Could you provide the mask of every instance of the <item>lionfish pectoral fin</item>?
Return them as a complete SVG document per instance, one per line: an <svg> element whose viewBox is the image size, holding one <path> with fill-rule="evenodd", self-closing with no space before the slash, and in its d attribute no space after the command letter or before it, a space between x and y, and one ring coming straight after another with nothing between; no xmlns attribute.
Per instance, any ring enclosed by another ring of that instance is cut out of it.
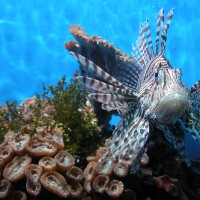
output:
<svg viewBox="0 0 200 200"><path fill-rule="evenodd" d="M145 152L144 148L149 134L149 122L143 118L140 114L138 110L136 110L136 112L131 114L122 120L118 126L116 128L113 133L113 135L111 139L110 145L107 151L102 157L100 160L100 162L105 159L108 155L110 155L109 159L108 164L111 164L114 160L118 159L118 162L121 162L125 157L132 158L135 160L133 162L132 173L134 173L139 169L140 161L142 157Z"/></svg>
<svg viewBox="0 0 200 200"><path fill-rule="evenodd" d="M186 163L187 166L191 166L191 162L189 157L185 149L184 141L183 138L177 135L176 136L172 133L171 129L167 125L163 125L159 124L158 126L157 124L157 128L163 131L165 137L168 141L174 148L175 150L176 148L179 157L182 161Z"/></svg>
<svg viewBox="0 0 200 200"><path fill-rule="evenodd" d="M70 54L77 59L84 68L84 70L95 75L103 80L108 83L112 85L120 88L125 88L123 89L127 88L120 82L113 77L109 74L106 72L101 68L90 60L83 56L77 53L70 51Z"/></svg>

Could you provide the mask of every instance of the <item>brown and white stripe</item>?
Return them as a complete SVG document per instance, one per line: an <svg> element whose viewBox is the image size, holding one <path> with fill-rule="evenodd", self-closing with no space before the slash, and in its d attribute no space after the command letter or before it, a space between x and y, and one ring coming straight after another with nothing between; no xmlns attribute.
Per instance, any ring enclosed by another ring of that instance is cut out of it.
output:
<svg viewBox="0 0 200 200"><path fill-rule="evenodd" d="M85 57L79 54L74 52L70 52L70 54L76 58L83 66L86 71L94 74L95 75L96 75L102 79L110 84L115 86L118 87L123 88L127 88L124 85L117 80L111 76L106 72L94 63L93 62L89 60Z"/></svg>
<svg viewBox="0 0 200 200"><path fill-rule="evenodd" d="M125 95L130 96L133 98L137 99L137 95L138 96L136 93L129 89L124 89L113 86L98 80L91 78L82 76L78 76L77 75L76 80L78 80L79 84L88 91L90 92L94 92L95 91L101 93L113 93Z"/></svg>

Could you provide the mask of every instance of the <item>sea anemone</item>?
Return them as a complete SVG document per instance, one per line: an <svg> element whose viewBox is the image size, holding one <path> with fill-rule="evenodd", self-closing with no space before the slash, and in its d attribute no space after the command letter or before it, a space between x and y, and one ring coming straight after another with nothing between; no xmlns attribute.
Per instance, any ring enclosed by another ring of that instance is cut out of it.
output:
<svg viewBox="0 0 200 200"><path fill-rule="evenodd" d="M70 169L71 167L75 165L75 160L73 156L69 153L63 150L60 151L60 152L56 154L54 158L57 164L57 166L58 170L62 171L66 171Z"/></svg>
<svg viewBox="0 0 200 200"><path fill-rule="evenodd" d="M109 182L109 177L106 175L98 175L94 180L93 185L93 189L94 187L95 192L102 193L104 193L106 189L106 186Z"/></svg>
<svg viewBox="0 0 200 200"><path fill-rule="evenodd" d="M106 191L108 195L112 198L118 198L123 193L124 187L123 183L121 181L117 180L113 180L111 181L107 184Z"/></svg>
<svg viewBox="0 0 200 200"><path fill-rule="evenodd" d="M41 166L43 170L43 172L50 172L55 171L57 166L56 165L56 161L51 157L44 157L40 159L38 164L40 165L38 166Z"/></svg>
<svg viewBox="0 0 200 200"><path fill-rule="evenodd" d="M71 192L71 190L64 177L60 174L56 172L46 172L41 176L40 181L43 187L47 190L53 193L62 198L66 198L70 196Z"/></svg>
<svg viewBox="0 0 200 200"><path fill-rule="evenodd" d="M68 179L76 182L80 182L84 179L84 175L83 171L79 168L75 166L72 167L72 168L68 170L66 174Z"/></svg>

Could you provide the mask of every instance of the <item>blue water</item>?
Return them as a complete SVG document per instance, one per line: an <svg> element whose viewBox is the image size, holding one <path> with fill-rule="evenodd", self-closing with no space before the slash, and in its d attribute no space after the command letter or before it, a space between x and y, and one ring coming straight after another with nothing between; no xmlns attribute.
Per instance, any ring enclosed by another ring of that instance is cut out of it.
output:
<svg viewBox="0 0 200 200"><path fill-rule="evenodd" d="M134 43L138 35L139 24L148 18L151 26L152 36L155 32L156 15L160 8L164 8L166 12L175 6L175 13L169 30L166 50L165 55L169 60L173 67L181 67L184 81L190 88L200 77L200 61L199 57L200 53L199 43L200 25L199 0L173 0L151 0L124 0L122 1L112 0L49 0L0 0L0 100L0 104L3 104L5 100L17 100L21 102L27 97L32 97L37 92L42 92L42 81L47 85L55 84L65 73L68 81L73 75L74 71L78 68L78 64L68 53L64 48L64 42L73 39L68 30L69 24L80 24L90 35L97 34L110 41L118 48L131 55L131 44ZM199 153L193 149L200 149L196 143L191 145L190 139L188 139L188 149L195 158Z"/></svg>

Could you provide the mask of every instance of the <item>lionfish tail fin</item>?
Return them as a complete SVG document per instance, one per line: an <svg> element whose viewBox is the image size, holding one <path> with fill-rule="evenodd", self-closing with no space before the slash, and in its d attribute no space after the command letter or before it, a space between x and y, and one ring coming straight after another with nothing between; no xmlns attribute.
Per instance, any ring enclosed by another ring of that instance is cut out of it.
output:
<svg viewBox="0 0 200 200"><path fill-rule="evenodd" d="M165 54L164 53L167 37L167 32L171 22L174 11L174 7L172 10L170 10L166 16L166 24L164 21L164 11L162 8L159 12L157 16L156 31L156 48L154 53L151 35L150 27L147 19L142 25L141 23L140 27L138 40L136 42L136 46L132 45L133 53L133 57L137 60L138 64L142 66L143 67L147 65L153 58L161 54Z"/></svg>

